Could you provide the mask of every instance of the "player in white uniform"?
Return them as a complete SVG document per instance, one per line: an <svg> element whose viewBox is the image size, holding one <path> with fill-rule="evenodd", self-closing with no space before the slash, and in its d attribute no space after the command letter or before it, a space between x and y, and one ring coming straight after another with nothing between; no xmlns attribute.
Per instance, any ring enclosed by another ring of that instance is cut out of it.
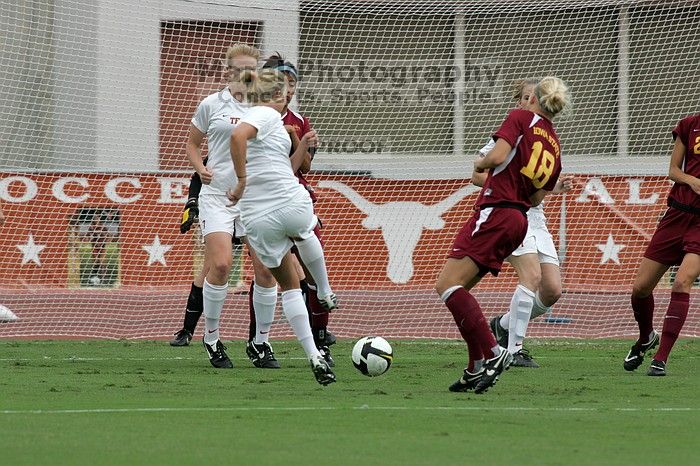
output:
<svg viewBox="0 0 700 466"><path fill-rule="evenodd" d="M315 344L311 330L296 265L290 250L295 244L301 258L313 277L318 287L319 300L331 309L336 307L336 299L329 285L323 250L314 230L318 220L314 214L312 202L308 192L298 181L292 168L298 156L305 156L309 147L315 146L317 139L315 131L308 132L301 138L297 152L290 157L291 139L281 120L281 113L287 103L287 80L283 73L268 68L258 74L248 71L241 73L241 81L247 84L247 100L254 104L231 134L231 154L238 182L229 193L229 199L240 208L241 218L248 234L248 243L256 252L261 262L270 269L281 289L283 311L308 357L316 380L324 386L335 381L335 375Z"/></svg>
<svg viewBox="0 0 700 466"><path fill-rule="evenodd" d="M509 310L503 315L491 319L490 326L500 345L507 348L513 356L512 366L539 368L539 366L522 346L529 320L533 319L548 312L560 297L562 288L558 254L547 226L542 203L527 210L528 230L521 246L512 253L508 260L515 269L519 278L519 282L512 298ZM516 81L513 96L517 102L515 108L525 108L538 80L527 79ZM562 175L552 193L561 193L570 190L572 186L570 176ZM496 144L491 140L478 152L481 157L485 156ZM472 182L480 187L486 177L481 174L474 174Z"/></svg>
<svg viewBox="0 0 700 466"><path fill-rule="evenodd" d="M187 155L203 184L199 197L199 223L205 243L204 271L206 275L203 284L203 311L205 318L205 328L203 342L211 364L217 368L229 368L233 366L219 338L219 320L228 289L228 279L232 263L232 236L243 237L246 232L239 219L239 207L232 206L226 195L227 191L234 187L236 176L230 156L230 134L250 107L244 102L245 86L238 81L241 71L256 70L260 56L258 49L245 44L235 44L226 53L229 84L225 89L207 97L199 104L192 121L187 148ZM259 301L262 294L262 303L256 303L256 310L265 315L274 314L277 297L277 288L273 277L259 262L251 252ZM202 164L201 147L206 136L209 150L207 164Z"/></svg>

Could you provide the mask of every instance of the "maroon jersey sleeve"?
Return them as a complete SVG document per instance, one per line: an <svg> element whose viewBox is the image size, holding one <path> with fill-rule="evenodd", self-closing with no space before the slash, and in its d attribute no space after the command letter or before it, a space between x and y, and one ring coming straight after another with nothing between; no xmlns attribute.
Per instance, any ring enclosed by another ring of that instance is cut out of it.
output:
<svg viewBox="0 0 700 466"><path fill-rule="evenodd" d="M521 109L516 109L511 111L501 125L493 135L493 140L504 139L512 147L516 147L518 141L518 137L524 133L524 131L528 126L529 121L532 119L532 113Z"/></svg>

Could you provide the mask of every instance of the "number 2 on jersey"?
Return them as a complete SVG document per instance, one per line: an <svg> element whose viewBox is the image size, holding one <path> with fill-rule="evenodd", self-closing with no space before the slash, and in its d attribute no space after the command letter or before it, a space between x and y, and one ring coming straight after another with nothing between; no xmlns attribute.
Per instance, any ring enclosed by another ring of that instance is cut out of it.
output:
<svg viewBox="0 0 700 466"><path fill-rule="evenodd" d="M552 174L555 164L555 159L553 154L547 150L543 150L543 145L541 141L538 141L533 144L531 154L528 163L520 171L523 175L532 180L533 186L538 189L539 189L547 183Z"/></svg>

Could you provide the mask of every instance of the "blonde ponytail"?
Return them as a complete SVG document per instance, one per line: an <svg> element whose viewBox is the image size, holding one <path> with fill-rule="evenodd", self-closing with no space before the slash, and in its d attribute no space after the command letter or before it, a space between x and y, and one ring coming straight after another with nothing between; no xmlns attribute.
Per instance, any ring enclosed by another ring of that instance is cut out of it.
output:
<svg viewBox="0 0 700 466"><path fill-rule="evenodd" d="M537 98L540 108L545 111L554 116L570 108L571 104L571 98L568 87L560 78L549 76L544 78L536 85L534 93Z"/></svg>
<svg viewBox="0 0 700 466"><path fill-rule="evenodd" d="M238 80L246 86L246 97L247 101L253 104L264 103L269 102L277 98L280 94L284 94L287 84L286 78L284 74L273 69L264 69L261 71L245 70L240 73Z"/></svg>

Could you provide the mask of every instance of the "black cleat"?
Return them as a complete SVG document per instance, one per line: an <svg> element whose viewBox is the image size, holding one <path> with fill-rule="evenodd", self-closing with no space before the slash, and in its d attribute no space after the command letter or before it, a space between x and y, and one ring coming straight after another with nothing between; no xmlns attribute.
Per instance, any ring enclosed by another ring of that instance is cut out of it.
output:
<svg viewBox="0 0 700 466"><path fill-rule="evenodd" d="M213 347L211 346L203 340L203 344L208 354L209 360L212 366L216 368L233 368L233 364L225 352L226 348L219 339Z"/></svg>
<svg viewBox="0 0 700 466"><path fill-rule="evenodd" d="M191 332L183 328L177 332L173 338L169 342L170 346L179 347L185 346L189 346L193 336Z"/></svg>
<svg viewBox="0 0 700 466"><path fill-rule="evenodd" d="M534 361L534 360L526 349L522 348L513 355L513 360L510 367L517 367L538 368L540 367L538 363Z"/></svg>
<svg viewBox="0 0 700 466"><path fill-rule="evenodd" d="M330 350L328 346L318 346L318 349L324 359L330 367L334 367L335 365L334 361L331 354Z"/></svg>
<svg viewBox="0 0 700 466"><path fill-rule="evenodd" d="M499 376L503 371L508 369L512 361L513 357L505 348L501 347L501 351L499 355L493 358L486 360L483 367L484 371L480 381L477 384L475 388L475 393L479 394L484 393L497 382Z"/></svg>
<svg viewBox="0 0 700 466"><path fill-rule="evenodd" d="M335 382L336 381L336 377L332 370L326 361L322 356L315 356L311 358L310 363L312 370L317 382L322 385L325 386Z"/></svg>
<svg viewBox="0 0 700 466"><path fill-rule="evenodd" d="M449 391L454 392L467 392L471 390L475 389L482 376L485 373L483 368L473 374L466 369L464 370L463 375L459 379L449 386Z"/></svg>
<svg viewBox="0 0 700 466"><path fill-rule="evenodd" d="M663 361L659 361L654 359L651 364L649 369L647 373L648 376L666 376L666 363Z"/></svg>
<svg viewBox="0 0 700 466"><path fill-rule="evenodd" d="M500 320L502 316L496 316L490 320L489 324L492 332L496 339L498 344L502 347L507 348L508 346L509 333L507 329L503 329L500 324Z"/></svg>
<svg viewBox="0 0 700 466"><path fill-rule="evenodd" d="M252 340L246 343L246 353L249 358L255 367L260 368L277 369L281 367L277 359L275 358L274 353L270 344L266 342L259 344L255 344Z"/></svg>
<svg viewBox="0 0 700 466"><path fill-rule="evenodd" d="M640 345L635 344L631 348L624 360L623 366L626 371L634 371L642 364L645 353L658 345L659 341L659 334L654 330L650 339L647 343Z"/></svg>
<svg viewBox="0 0 700 466"><path fill-rule="evenodd" d="M314 329L313 332L314 340L317 346L330 346L336 344L336 336L329 331L325 329Z"/></svg>

